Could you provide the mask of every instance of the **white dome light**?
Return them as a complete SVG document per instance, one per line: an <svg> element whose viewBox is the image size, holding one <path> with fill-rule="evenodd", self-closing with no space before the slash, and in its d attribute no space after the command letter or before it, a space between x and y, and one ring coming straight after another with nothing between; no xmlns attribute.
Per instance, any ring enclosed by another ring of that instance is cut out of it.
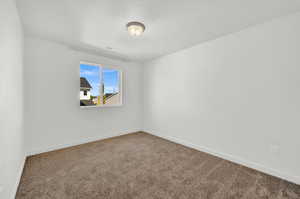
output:
<svg viewBox="0 0 300 199"><path fill-rule="evenodd" d="M145 25L139 22L129 22L126 26L128 31L130 35L135 36L140 36L145 30Z"/></svg>

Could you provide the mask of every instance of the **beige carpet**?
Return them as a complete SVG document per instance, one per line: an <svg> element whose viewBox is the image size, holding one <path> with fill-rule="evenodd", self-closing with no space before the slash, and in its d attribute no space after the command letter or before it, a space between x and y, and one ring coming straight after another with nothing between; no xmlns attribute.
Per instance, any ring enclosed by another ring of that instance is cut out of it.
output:
<svg viewBox="0 0 300 199"><path fill-rule="evenodd" d="M300 199L300 186L264 174L198 151L168 141L145 133L132 134L51 152L29 157L27 160L16 199L226 199L296 199Z"/></svg>

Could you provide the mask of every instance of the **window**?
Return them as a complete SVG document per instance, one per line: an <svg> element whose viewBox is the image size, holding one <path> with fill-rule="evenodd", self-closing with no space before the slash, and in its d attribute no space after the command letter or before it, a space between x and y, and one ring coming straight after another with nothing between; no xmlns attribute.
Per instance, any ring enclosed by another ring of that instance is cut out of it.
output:
<svg viewBox="0 0 300 199"><path fill-rule="evenodd" d="M90 107L118 106L122 105L122 91L121 76L122 74L120 70L114 68L99 64L94 64L85 62L81 62L80 65L80 106L83 107L89 106Z"/></svg>

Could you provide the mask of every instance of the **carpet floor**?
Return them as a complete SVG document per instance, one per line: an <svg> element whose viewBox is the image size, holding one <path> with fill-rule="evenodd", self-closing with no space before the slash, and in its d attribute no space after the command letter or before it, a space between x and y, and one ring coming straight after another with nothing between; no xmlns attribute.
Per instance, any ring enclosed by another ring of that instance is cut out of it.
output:
<svg viewBox="0 0 300 199"><path fill-rule="evenodd" d="M213 156L145 133L136 133L90 143L55 151L32 156L27 159L17 194L16 199L236 199L300 199L300 186Z"/></svg>

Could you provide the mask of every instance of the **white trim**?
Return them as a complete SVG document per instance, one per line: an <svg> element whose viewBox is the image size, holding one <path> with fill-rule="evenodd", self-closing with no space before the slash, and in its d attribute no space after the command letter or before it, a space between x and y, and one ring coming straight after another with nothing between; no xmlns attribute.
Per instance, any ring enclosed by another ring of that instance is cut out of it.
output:
<svg viewBox="0 0 300 199"><path fill-rule="evenodd" d="M19 185L23 172L24 166L25 166L26 156L24 156L21 161L21 164L19 169L17 173L16 183L15 184L13 188L12 197L11 197L12 199L16 197L17 192Z"/></svg>
<svg viewBox="0 0 300 199"><path fill-rule="evenodd" d="M243 158L238 157L213 150L206 147L200 146L173 136L165 135L160 134L146 131L143 132L145 132L171 141L185 146L191 148L208 153L213 155L230 161L236 163L262 172L280 178L297 184L300 185L300 176L292 176L285 173L272 168L269 168L257 163L253 162L250 161Z"/></svg>
<svg viewBox="0 0 300 199"><path fill-rule="evenodd" d="M65 148L87 143L91 142L98 141L105 139L119 136L129 134L136 132L140 132L140 130L130 130L126 131L119 131L124 133L109 133L103 134L96 136L84 138L79 138L81 139L71 141L67 143L63 143L45 147L43 148L38 148L31 150L27 152L27 156L30 156L42 153L48 152Z"/></svg>

